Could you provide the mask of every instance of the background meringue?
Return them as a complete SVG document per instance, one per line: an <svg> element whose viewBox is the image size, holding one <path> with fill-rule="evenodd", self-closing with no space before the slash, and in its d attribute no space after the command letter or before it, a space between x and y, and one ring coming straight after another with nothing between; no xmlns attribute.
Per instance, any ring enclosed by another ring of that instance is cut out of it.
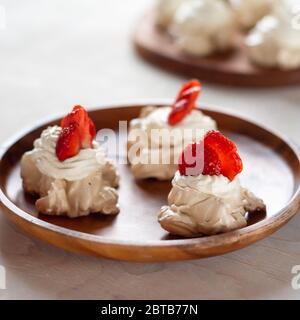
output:
<svg viewBox="0 0 300 320"><path fill-rule="evenodd" d="M278 67L284 69L295 69L300 67L300 24L297 19L300 15L300 2L293 0L277 0L274 3L271 15L264 17L249 34L245 41L249 55L253 62L261 66L270 67Z"/></svg>
<svg viewBox="0 0 300 320"><path fill-rule="evenodd" d="M177 9L183 2L190 1L188 0L159 0L157 1L156 10L156 23L160 26L164 28L167 28L170 24Z"/></svg>
<svg viewBox="0 0 300 320"><path fill-rule="evenodd" d="M171 34L173 35L178 46L180 48L185 52L192 55L203 56L211 54L214 52L227 50L233 47L235 40L236 26L233 12L226 2L218 0L189 0L191 1L184 2L179 6L174 16L170 29Z"/></svg>
<svg viewBox="0 0 300 320"><path fill-rule="evenodd" d="M260 19L269 14L272 8L272 4L275 0L229 0L230 4L234 10L236 19L239 25L243 28L250 28L254 26Z"/></svg>

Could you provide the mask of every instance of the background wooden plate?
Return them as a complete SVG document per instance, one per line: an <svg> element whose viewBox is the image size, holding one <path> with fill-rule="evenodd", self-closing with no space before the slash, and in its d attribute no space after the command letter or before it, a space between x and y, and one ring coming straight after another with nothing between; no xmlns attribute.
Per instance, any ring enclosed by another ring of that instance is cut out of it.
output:
<svg viewBox="0 0 300 320"><path fill-rule="evenodd" d="M135 182L127 165L119 165L121 176L121 185L119 190L121 211L117 217L108 217L97 215L76 219L61 218L38 215L34 205L34 199L24 195L20 177L20 159L25 152L32 149L33 141L40 136L41 131L48 126L59 122L51 121L21 134L6 145L1 157L0 168L0 196L2 210L12 222L28 233L52 244L68 250L96 255L102 257L134 261L165 261L201 258L221 254L241 248L267 236L287 222L298 211L300 204L300 170L299 151L291 142L263 127L232 115L208 109L203 109L205 113L214 118L221 129L237 142L245 167L241 180L243 184L265 200L268 208L267 215L256 214L249 217L248 226L240 230L216 236L193 239L182 239L171 236L161 228L157 221L157 213L162 205L166 204L167 196L171 186L169 182L160 182L152 180ZM98 129L107 128L118 130L118 120L129 120L138 116L142 105L111 107L92 111L91 115ZM125 141L121 141L121 148L125 147Z"/></svg>
<svg viewBox="0 0 300 320"><path fill-rule="evenodd" d="M186 55L180 51L174 43L169 35L155 26L155 11L153 10L147 13L140 21L137 26L134 36L134 41L135 47L139 55L149 62L167 70L183 74L190 77L194 77L208 81L227 85L242 86L254 86L258 87L271 86L279 86L300 83L300 69L291 71L286 71L278 69L267 69L258 67L252 64L248 58L243 44L242 37L237 40L237 50L224 54L220 54L207 58L198 58Z"/></svg>

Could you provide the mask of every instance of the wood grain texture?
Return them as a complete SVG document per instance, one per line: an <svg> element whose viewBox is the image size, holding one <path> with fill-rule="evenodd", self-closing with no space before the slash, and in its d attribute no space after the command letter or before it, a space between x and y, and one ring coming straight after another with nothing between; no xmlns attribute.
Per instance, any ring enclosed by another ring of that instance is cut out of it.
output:
<svg viewBox="0 0 300 320"><path fill-rule="evenodd" d="M44 124L12 141L4 152L0 165L0 183L1 187L0 196L3 211L13 223L28 233L32 235L64 249L108 258L135 261L167 261L202 258L222 254L239 249L257 241L273 233L291 218L299 208L300 202L299 184L300 180L300 171L299 152L293 144L269 130L244 119L214 110L200 108L217 121L219 128L227 133L237 143L245 163L245 170L241 178L243 184L265 200L268 208L267 216L256 215L249 218L248 226L240 230L220 235L195 239L183 239L172 237L161 228L157 221L157 213L160 207L166 203L171 183L152 180L135 182L127 165L119 165L121 176L120 199L121 213L116 217L105 217L97 215L71 220L67 218L49 217L38 215L34 206L34 199L24 195L21 184L19 162L24 152L31 149L34 141L44 128L58 122L52 121ZM103 128L117 129L119 120L129 120L138 116L142 105L101 108L90 113L98 129Z"/></svg>
<svg viewBox="0 0 300 320"><path fill-rule="evenodd" d="M164 31L155 26L155 10L150 10L140 21L137 25L133 40L137 53L147 61L164 69L191 77L195 77L206 81L218 83L225 85L260 87L267 87L300 84L300 69L294 70L283 70L275 68L271 69L258 67L251 63L247 55L246 49L243 43L243 35L238 36L236 40L236 49L226 53L218 54L208 57L196 57L185 54L175 45L171 37Z"/></svg>

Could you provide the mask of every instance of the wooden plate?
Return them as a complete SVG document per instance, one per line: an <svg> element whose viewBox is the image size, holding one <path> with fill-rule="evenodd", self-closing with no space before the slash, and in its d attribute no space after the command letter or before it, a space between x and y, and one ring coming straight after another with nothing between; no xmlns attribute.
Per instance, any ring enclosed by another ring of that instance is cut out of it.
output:
<svg viewBox="0 0 300 320"><path fill-rule="evenodd" d="M242 36L237 41L237 50L224 54L220 54L207 58L197 58L186 55L180 51L174 43L169 35L155 26L155 13L153 9L147 13L140 21L136 28L134 36L134 41L135 47L139 55L149 62L167 70L183 74L190 77L194 77L208 81L227 85L242 86L254 86L258 87L269 86L279 86L300 83L300 69L291 71L286 71L278 69L268 69L257 67L250 62L243 44Z"/></svg>
<svg viewBox="0 0 300 320"><path fill-rule="evenodd" d="M171 186L169 182L160 182L153 180L135 182L127 165L119 165L121 176L121 185L119 190L121 213L115 217L108 217L97 215L75 219L38 215L34 205L34 200L23 193L20 175L20 159L24 153L32 148L34 140L39 137L43 129L58 122L50 121L27 131L12 139L5 147L0 159L0 195L2 210L11 221L26 232L59 247L73 251L109 258L134 261L164 261L202 258L226 253L246 246L271 234L289 220L298 211L300 204L300 170L299 151L292 143L274 132L247 120L225 113L203 108L204 112L215 119L221 129L237 142L245 167L241 180L243 184L265 200L268 210L267 215L256 214L249 218L248 226L240 230L219 235L194 239L182 239L171 236L161 228L157 221L157 214L161 206L166 204L167 196ZM90 113L98 129L105 128L117 129L119 120L130 120L138 116L142 105L101 108Z"/></svg>

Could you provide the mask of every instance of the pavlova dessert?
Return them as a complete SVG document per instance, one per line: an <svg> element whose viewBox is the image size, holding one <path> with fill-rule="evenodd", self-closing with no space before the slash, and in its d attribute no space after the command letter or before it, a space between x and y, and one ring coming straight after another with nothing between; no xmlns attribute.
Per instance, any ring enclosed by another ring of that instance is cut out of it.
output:
<svg viewBox="0 0 300 320"><path fill-rule="evenodd" d="M265 211L266 209L264 202L249 191L241 186L238 177L243 168L243 164L236 147L234 143L217 131L210 131L205 136L200 143L195 143L190 145L183 151L179 162L178 169L172 183L173 187L168 198L168 206L162 207L159 216L159 222L163 228L172 234L187 237L192 237L204 235L211 235L223 233L245 227L247 225L246 214L257 211Z"/></svg>
<svg viewBox="0 0 300 320"><path fill-rule="evenodd" d="M156 15L156 24L160 27L167 29L173 19L175 13L179 6L184 2L190 1L188 0L157 0L155 11Z"/></svg>
<svg viewBox="0 0 300 320"><path fill-rule="evenodd" d="M216 128L216 124L214 120L203 114L200 110L196 109L196 101L201 89L201 85L198 80L192 80L183 85L173 105L172 106L156 107L151 106L144 108L141 112L140 117L132 120L130 124L128 139L128 158L133 174L137 179L154 178L161 180L171 180L177 169L178 159L184 147L192 142L199 141L207 131Z"/></svg>
<svg viewBox="0 0 300 320"><path fill-rule="evenodd" d="M34 149L24 154L21 163L21 174L25 192L38 195L39 199L35 202L39 212L49 215L61 215L73 218L88 215L92 213L115 214L119 212L118 203L118 195L115 188L118 186L119 178L116 168L105 156L99 144L95 141L96 131L94 124L83 107L75 106L72 112L61 121L61 126L50 127L43 131L40 138L34 142Z"/></svg>
<svg viewBox="0 0 300 320"><path fill-rule="evenodd" d="M248 51L250 59L255 63L263 67L278 67L284 69L295 69L300 67L300 2L297 0L275 0L271 14L261 19L247 37L245 41Z"/></svg>
<svg viewBox="0 0 300 320"><path fill-rule="evenodd" d="M218 0L188 0L190 1L185 1L178 6L171 23L169 31L174 36L175 42L180 49L185 53L197 56L206 56L218 52L222 52L227 50L233 48L236 39L235 35L237 30L233 12L227 2Z"/></svg>

